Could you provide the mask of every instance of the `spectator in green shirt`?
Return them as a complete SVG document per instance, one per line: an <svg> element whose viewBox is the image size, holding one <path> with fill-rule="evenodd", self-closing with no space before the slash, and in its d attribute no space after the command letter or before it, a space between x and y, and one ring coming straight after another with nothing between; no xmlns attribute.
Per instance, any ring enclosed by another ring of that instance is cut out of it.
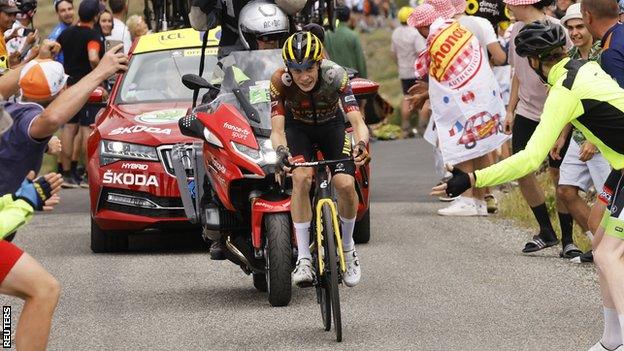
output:
<svg viewBox="0 0 624 351"><path fill-rule="evenodd" d="M350 17L350 11L348 7L344 6L340 6L336 8L336 16L339 22L334 31L327 31L325 35L324 44L330 59L334 62L344 67L354 69L358 71L360 77L367 78L367 72L365 59L358 34L349 28L348 24Z"/></svg>

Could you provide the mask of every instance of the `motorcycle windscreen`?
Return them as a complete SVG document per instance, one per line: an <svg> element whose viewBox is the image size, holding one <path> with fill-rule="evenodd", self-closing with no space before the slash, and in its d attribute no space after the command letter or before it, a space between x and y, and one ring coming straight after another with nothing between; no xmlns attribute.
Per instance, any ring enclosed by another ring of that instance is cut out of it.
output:
<svg viewBox="0 0 624 351"><path fill-rule="evenodd" d="M246 115L245 106L241 105L240 96L237 98L234 92L240 90L242 97L257 113L258 121L248 118L251 127L269 132L271 127L270 86L270 79L274 72L283 65L280 49L273 50L234 51L221 60L222 69L215 69L215 80L221 81L221 91L214 101L210 105L213 112L222 104L234 105L244 117Z"/></svg>

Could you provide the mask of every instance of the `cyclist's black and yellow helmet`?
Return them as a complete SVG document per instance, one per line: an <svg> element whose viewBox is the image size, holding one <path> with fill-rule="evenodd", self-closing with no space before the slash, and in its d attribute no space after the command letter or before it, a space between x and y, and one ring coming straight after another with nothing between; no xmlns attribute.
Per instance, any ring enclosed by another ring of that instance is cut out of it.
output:
<svg viewBox="0 0 624 351"><path fill-rule="evenodd" d="M316 62L321 61L323 57L322 53L323 49L322 43L317 36L307 31L298 31L290 36L285 43L282 50L282 55L285 64L288 68L305 70Z"/></svg>

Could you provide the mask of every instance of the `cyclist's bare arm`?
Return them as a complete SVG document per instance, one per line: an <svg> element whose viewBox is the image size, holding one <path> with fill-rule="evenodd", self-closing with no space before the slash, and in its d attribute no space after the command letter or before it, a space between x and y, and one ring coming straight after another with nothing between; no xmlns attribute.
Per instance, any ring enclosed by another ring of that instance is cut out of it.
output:
<svg viewBox="0 0 624 351"><path fill-rule="evenodd" d="M271 122L272 129L271 130L271 136L270 136L273 148L276 149L280 145L287 146L287 142L285 133L284 129L285 123L285 116L281 115L276 115L272 117Z"/></svg>
<svg viewBox="0 0 624 351"><path fill-rule="evenodd" d="M347 117L353 128L355 142L356 144L360 141L365 141L363 142L368 143L369 139L369 132L368 128L365 123L363 115L358 111L347 112Z"/></svg>

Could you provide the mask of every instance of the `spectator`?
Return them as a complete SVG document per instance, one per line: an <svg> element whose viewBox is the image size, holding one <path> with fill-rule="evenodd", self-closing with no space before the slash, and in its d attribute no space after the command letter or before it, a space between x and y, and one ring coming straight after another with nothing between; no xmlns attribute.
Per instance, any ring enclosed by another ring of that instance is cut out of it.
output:
<svg viewBox="0 0 624 351"><path fill-rule="evenodd" d="M391 51L398 66L398 72L401 83L404 98L401 105L401 113L403 136L404 138L409 136L411 132L410 117L411 113L410 102L407 98L409 88L413 86L416 82L414 70L414 64L419 54L426 49L426 44L425 40L414 27L406 25L408 18L413 13L414 9L410 7L402 7L398 13L398 18L401 25L392 32L391 43Z"/></svg>
<svg viewBox="0 0 624 351"><path fill-rule="evenodd" d="M624 24L619 23L619 4L612 0L585 0L581 2L581 9L584 23L589 31L596 40L601 40L602 47L601 64L602 68L617 81L620 86L624 88Z"/></svg>
<svg viewBox="0 0 624 351"><path fill-rule="evenodd" d="M58 41L61 45L63 51L65 72L69 75L68 82L69 86L75 84L89 73L99 62L104 53L104 44L99 33L93 29L97 16L104 9L98 0L83 0L80 4L78 13L80 21L78 24L67 29L59 36ZM61 138L63 149L61 156L63 181L63 186L67 188L74 188L87 185L86 180L78 178L75 171L76 163L72 165L71 159L74 142L74 136L81 132L83 152L86 156L86 143L90 130L89 126L95 122L95 116L97 109L87 104L81 108L72 119L67 122L62 131Z"/></svg>
<svg viewBox="0 0 624 351"><path fill-rule="evenodd" d="M553 0L505 0L517 21L512 28L510 39L509 60L514 72L512 79L512 86L509 104L507 108L504 130L509 134L513 134L512 143L512 150L514 154L523 150L527 144L539 122L547 95L547 90L542 79L530 66L527 58L519 56L516 52L514 40L524 24L536 21L548 21L560 25L558 20L543 13L544 8L551 4ZM544 191L540 187L534 172L518 180L523 196L530 207L539 226L539 233L527 242L523 250L524 253L534 252L558 244L558 240L549 217L545 201ZM565 239L571 238L572 217L561 200L557 199L556 205L560 224ZM554 184L558 184L560 160L556 160L549 156L549 172ZM561 150L561 154L565 154L567 150L567 144Z"/></svg>
<svg viewBox="0 0 624 351"><path fill-rule="evenodd" d="M585 140L581 132L568 125L561 134L551 152L551 157L558 159L564 158L560 168L560 177L557 189L557 197L561 199L572 216L589 238L593 238L588 223L590 209L585 200L580 197L578 193L579 189L588 192L591 185L598 189L602 188L611 170L610 165L598 151L596 146ZM567 29L574 46L569 53L570 59L600 60L600 41L594 42L592 36L583 23L579 4L573 4L567 8L566 14L562 19L562 23ZM572 229L568 229L566 233L567 237L562 237L563 250L559 255L564 258L573 258L580 255L581 251L574 245L571 235ZM564 145L570 131L573 137L567 152L562 156L558 151ZM583 257L583 262L589 262L592 258L591 252ZM577 262L582 262L580 257Z"/></svg>
<svg viewBox="0 0 624 351"><path fill-rule="evenodd" d="M469 141L473 123L486 114L494 115L503 113L504 107L497 82L489 65L477 64L483 60L483 50L475 36L450 17L456 13L450 2L439 1L437 10L430 2L416 8L408 20L409 24L417 28L421 35L427 38L427 48L417 59L415 66L417 80L428 78L428 90L433 118L436 128L437 143L440 147L444 163L454 165L458 168L473 170L485 167L489 162L489 153L494 150L509 137L496 133L481 137L478 143ZM475 192L465 192L446 208L438 210L438 215L449 216L488 216L484 190ZM440 57L447 62L443 65L437 64ZM444 46L434 44L444 42ZM451 33L459 38L450 37Z"/></svg>
<svg viewBox="0 0 624 351"><path fill-rule="evenodd" d="M340 21L334 31L328 31L325 35L325 48L332 61L344 67L354 69L358 71L360 77L367 78L367 73L366 64L364 55L358 35L347 26L350 16L350 10L344 6L340 6L336 8L336 17Z"/></svg>
<svg viewBox="0 0 624 351"><path fill-rule="evenodd" d="M39 39L37 30L32 27L32 20L36 10L37 3L33 0L22 0L19 5L20 12L16 16L16 20L11 28L4 33L5 37L9 37L13 32L17 32L11 39L6 42L9 56L17 52L17 63L20 63L28 52Z"/></svg>
<svg viewBox="0 0 624 351"><path fill-rule="evenodd" d="M618 4L619 10L619 21L623 23L624 23L624 0L619 0Z"/></svg>
<svg viewBox="0 0 624 351"><path fill-rule="evenodd" d="M13 0L0 0L0 74L4 73L12 66L17 65L19 56L19 53L15 52L9 56L6 41L12 39L18 35L17 31L13 31L10 35L5 37L4 33L12 27L15 21L16 16L19 11Z"/></svg>
<svg viewBox="0 0 624 351"><path fill-rule="evenodd" d="M57 41L62 32L73 24L75 20L75 15L74 11L73 0L55 0L54 3L55 10L58 16L59 22L54 28L48 37L48 39L52 40ZM55 60L63 64L63 54L61 50L56 57Z"/></svg>
<svg viewBox="0 0 624 351"><path fill-rule="evenodd" d="M134 41L135 39L148 33L148 29L147 25L142 17L138 15L133 15L128 18L127 23L127 27L131 35L131 40Z"/></svg>
<svg viewBox="0 0 624 351"><path fill-rule="evenodd" d="M124 44L124 53L128 53L130 50L132 42L132 37L124 21L127 16L128 9L126 0L109 0L109 4L113 15L113 20L112 33L105 39L121 42Z"/></svg>
<svg viewBox="0 0 624 351"><path fill-rule="evenodd" d="M43 44L38 58L25 65L21 72L11 72L12 80L3 79L6 85L0 93L13 95L17 88L21 89L22 103L5 103L5 109L11 116L14 122L14 128L3 135L1 140L2 146L0 153L0 194L12 193L16 191L30 170L38 171L41 165L43 154L49 139L61 126L69 121L84 105L92 91L103 81L122 67L126 59L122 54L109 53L107 58L90 73L67 90L64 90L67 78L61 64L50 59L60 49L58 43L46 40ZM13 87L14 91L9 90Z"/></svg>
<svg viewBox="0 0 624 351"><path fill-rule="evenodd" d="M114 26L113 16L111 12L105 9L100 15L99 17L99 21L98 22L100 31L103 37L110 37L111 34L113 30Z"/></svg>

